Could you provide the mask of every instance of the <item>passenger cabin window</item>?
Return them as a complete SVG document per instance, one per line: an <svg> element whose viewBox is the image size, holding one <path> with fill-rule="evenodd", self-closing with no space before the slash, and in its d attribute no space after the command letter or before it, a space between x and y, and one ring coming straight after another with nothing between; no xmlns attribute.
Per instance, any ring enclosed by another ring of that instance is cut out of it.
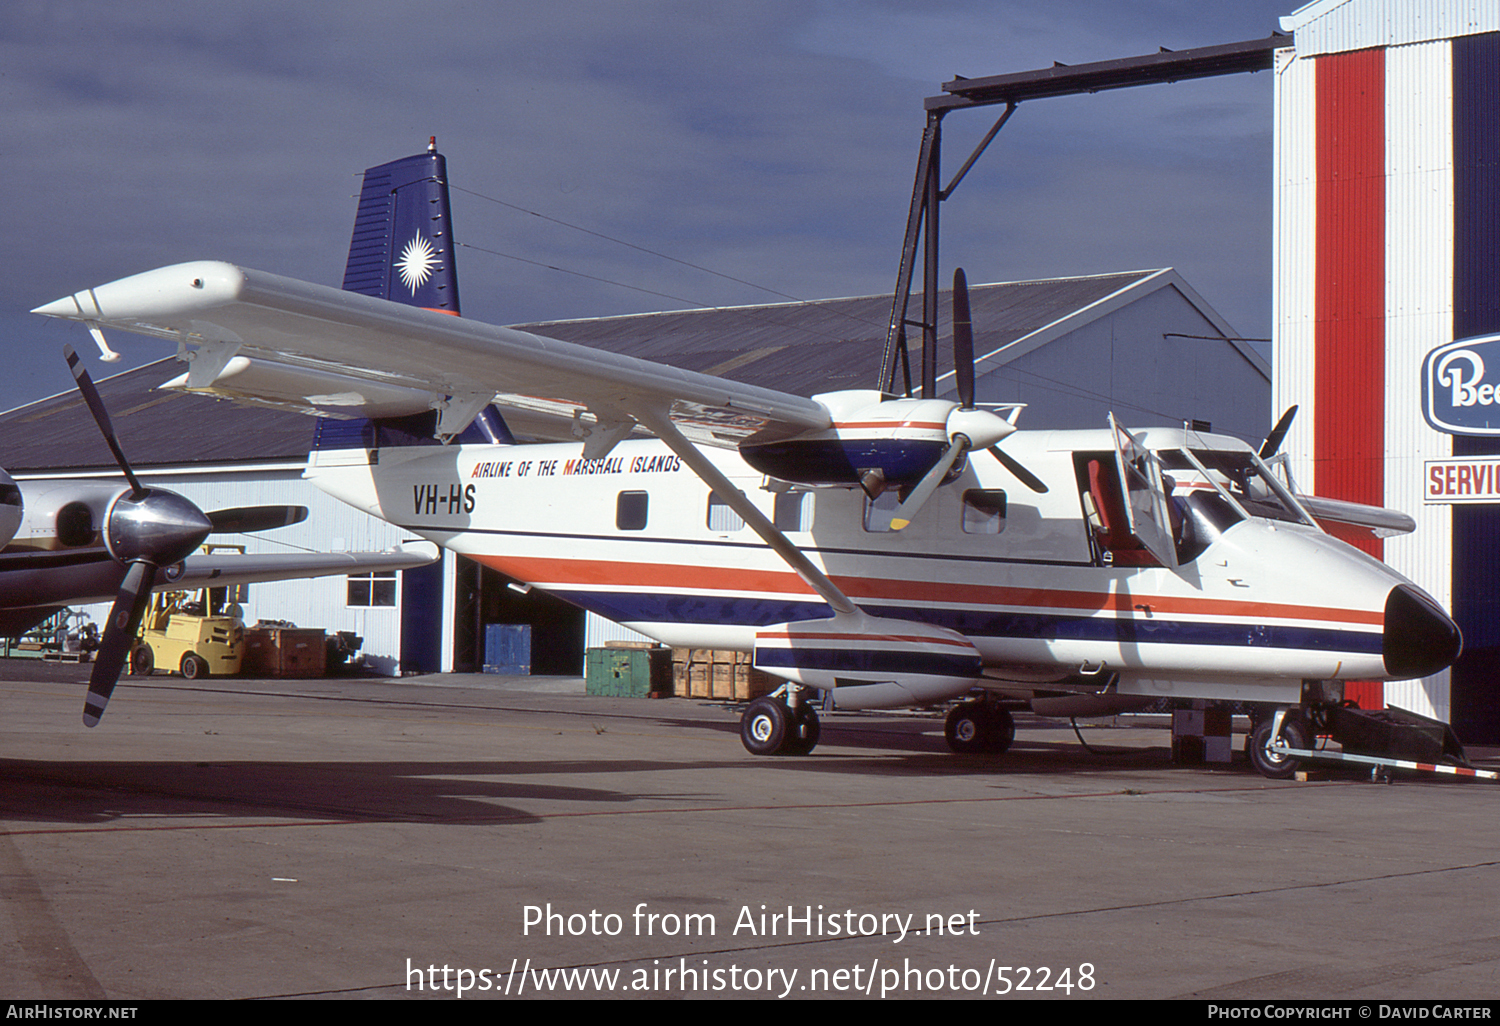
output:
<svg viewBox="0 0 1500 1026"><path fill-rule="evenodd" d="M645 529L648 518L648 493L644 491L625 491L618 494L617 500L616 523L617 529L636 531Z"/></svg>
<svg viewBox="0 0 1500 1026"><path fill-rule="evenodd" d="M997 535L1003 531L1006 517L1006 492L996 489L971 489L965 491L963 496L962 529L966 534Z"/></svg>
<svg viewBox="0 0 1500 1026"><path fill-rule="evenodd" d="M726 533L742 529L746 526L743 518L736 512L714 492L710 492L707 510L706 525L710 531Z"/></svg>
<svg viewBox="0 0 1500 1026"><path fill-rule="evenodd" d="M900 497L896 488L883 492L874 499L866 498L864 525L866 531L874 533L891 533L891 521L900 504Z"/></svg>
<svg viewBox="0 0 1500 1026"><path fill-rule="evenodd" d="M811 530L811 504L808 500L808 493L800 491L788 491L775 494L774 523L779 530L789 532L799 532Z"/></svg>

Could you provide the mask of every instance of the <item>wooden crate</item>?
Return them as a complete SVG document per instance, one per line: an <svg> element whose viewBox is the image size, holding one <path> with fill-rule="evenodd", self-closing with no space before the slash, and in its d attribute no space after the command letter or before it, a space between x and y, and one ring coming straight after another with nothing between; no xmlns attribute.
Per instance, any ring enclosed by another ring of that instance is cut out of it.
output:
<svg viewBox="0 0 1500 1026"><path fill-rule="evenodd" d="M320 628L252 627L245 630L246 650L241 670L243 675L276 678L320 678L326 674L326 649L325 632Z"/></svg>
<svg viewBox="0 0 1500 1026"><path fill-rule="evenodd" d="M668 652L664 649L645 647L607 647L588 649L586 655L586 694L601 696L642 698L670 694L672 685L671 666Z"/></svg>
<svg viewBox="0 0 1500 1026"><path fill-rule="evenodd" d="M780 679L753 668L753 654L738 651L676 648L672 650L674 691L677 696L725 701L748 701L774 691L782 683Z"/></svg>

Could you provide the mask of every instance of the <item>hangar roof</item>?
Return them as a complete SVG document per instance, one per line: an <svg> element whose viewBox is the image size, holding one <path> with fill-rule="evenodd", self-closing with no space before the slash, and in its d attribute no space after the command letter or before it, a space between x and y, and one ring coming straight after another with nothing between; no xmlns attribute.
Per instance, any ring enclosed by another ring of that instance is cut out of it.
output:
<svg viewBox="0 0 1500 1026"><path fill-rule="evenodd" d="M889 294L808 302L679 311L517 325L521 330L800 395L876 386L891 310ZM1088 315L1113 298L1183 283L1171 270L1144 270L1101 275L970 286L976 355L983 357L1071 318ZM951 338L951 303L940 301L939 338ZM940 341L939 372L951 369L951 343Z"/></svg>
<svg viewBox="0 0 1500 1026"><path fill-rule="evenodd" d="M515 325L522 330L801 395L851 388L875 388L890 312L890 295L807 302L679 311ZM158 385L182 372L180 363L168 358L96 382L127 456L133 465L236 464L304 458L311 440L312 420L301 414L278 409L238 405L204 395L155 391ZM977 355L986 370L1138 297L1168 286L1183 292L1225 336L1233 333L1171 270L1146 270L1102 275L970 286ZM14 472L114 468L113 460L77 393L70 391L0 414L0 465ZM948 302L942 302L941 337L948 338ZM946 342L939 358L940 373L952 365ZM1261 367L1265 362L1247 348L1231 342Z"/></svg>

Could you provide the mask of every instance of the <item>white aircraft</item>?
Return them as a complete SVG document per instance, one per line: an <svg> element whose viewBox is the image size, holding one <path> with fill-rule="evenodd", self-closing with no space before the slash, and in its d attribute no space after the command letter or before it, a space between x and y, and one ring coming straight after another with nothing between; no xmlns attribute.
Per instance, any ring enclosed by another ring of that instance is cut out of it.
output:
<svg viewBox="0 0 1500 1026"><path fill-rule="evenodd" d="M352 505L672 646L753 651L754 665L787 681L777 694L748 705L741 738L755 754L806 754L818 742L819 722L809 691L822 692L824 708L906 707L966 698L948 717L949 744L959 752L1007 748L1017 700L1046 715L1101 715L1168 697L1256 702L1265 710L1246 749L1263 774L1289 776L1297 763L1271 745L1305 748L1324 711L1342 702L1344 681L1425 677L1451 664L1462 646L1457 628L1435 601L1392 569L1326 533L1312 513L1367 527L1409 530L1410 521L1388 511L1299 497L1241 440L1178 428L1029 432L974 403L966 287L955 281L958 400L896 398L869 390L797 396L458 318L442 158L433 151L368 171L344 291L212 261L165 267L66 296L34 312L174 340L191 367L181 385L345 414L409 412L406 421L322 421L306 475L319 487ZM517 444L483 411L494 400L512 412L571 411L574 442ZM361 251L361 235L379 240L376 253Z"/></svg>
<svg viewBox="0 0 1500 1026"><path fill-rule="evenodd" d="M293 524L305 519L309 510L299 506L242 507L204 512L181 494L142 484L126 459L97 390L71 347L65 350L79 388L126 479L126 485L98 480L57 480L19 483L0 469L0 635L14 637L32 628L65 605L114 600L93 664L83 717L85 725L96 726L122 671L153 589L186 590L308 577L405 569L432 563L437 553L428 547L388 553L202 554L196 551L209 534L255 532Z"/></svg>

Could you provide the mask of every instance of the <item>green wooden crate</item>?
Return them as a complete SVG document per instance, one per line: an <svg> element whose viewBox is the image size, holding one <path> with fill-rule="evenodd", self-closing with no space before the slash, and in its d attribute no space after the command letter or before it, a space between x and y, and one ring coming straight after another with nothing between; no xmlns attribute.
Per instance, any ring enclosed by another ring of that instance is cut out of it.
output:
<svg viewBox="0 0 1500 1026"><path fill-rule="evenodd" d="M671 694L671 667L669 650L663 649L589 648L586 654L586 694L600 696L644 698L653 694Z"/></svg>

